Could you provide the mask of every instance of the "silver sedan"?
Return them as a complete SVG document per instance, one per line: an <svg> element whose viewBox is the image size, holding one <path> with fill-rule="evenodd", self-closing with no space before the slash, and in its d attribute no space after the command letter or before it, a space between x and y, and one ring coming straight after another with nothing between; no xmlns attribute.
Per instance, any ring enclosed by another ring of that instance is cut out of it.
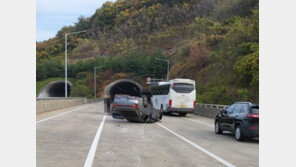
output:
<svg viewBox="0 0 296 167"><path fill-rule="evenodd" d="M114 100L112 107L112 114L113 118L118 119L123 119L123 118L131 122L155 122L161 120L162 118L163 113L160 111L155 109L153 106L151 98L148 96L144 95L141 97L132 96L126 95L119 94L115 95Z"/></svg>

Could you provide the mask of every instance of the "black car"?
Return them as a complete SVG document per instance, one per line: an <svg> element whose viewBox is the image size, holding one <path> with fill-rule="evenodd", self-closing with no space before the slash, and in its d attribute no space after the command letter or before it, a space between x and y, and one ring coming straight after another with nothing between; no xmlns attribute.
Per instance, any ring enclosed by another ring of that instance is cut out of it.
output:
<svg viewBox="0 0 296 167"><path fill-rule="evenodd" d="M227 108L220 111L220 114L217 115L215 119L215 133L218 134L222 134L223 131L227 131L231 132L235 134L235 139L239 141L243 140L246 137L255 137L259 136L259 106L253 104L249 102L236 102Z"/></svg>

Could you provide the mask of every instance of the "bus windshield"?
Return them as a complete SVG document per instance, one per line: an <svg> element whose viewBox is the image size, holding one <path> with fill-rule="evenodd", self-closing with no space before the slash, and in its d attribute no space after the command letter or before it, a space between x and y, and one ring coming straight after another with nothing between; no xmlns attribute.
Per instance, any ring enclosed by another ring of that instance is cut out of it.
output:
<svg viewBox="0 0 296 167"><path fill-rule="evenodd" d="M172 89L176 91L178 93L189 93L193 91L194 90L194 86L193 84L183 83L175 83L172 85Z"/></svg>

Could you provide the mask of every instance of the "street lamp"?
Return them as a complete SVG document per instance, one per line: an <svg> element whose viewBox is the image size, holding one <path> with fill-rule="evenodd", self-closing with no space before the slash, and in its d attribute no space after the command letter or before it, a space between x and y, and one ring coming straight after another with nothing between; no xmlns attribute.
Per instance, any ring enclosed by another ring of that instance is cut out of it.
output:
<svg viewBox="0 0 296 167"><path fill-rule="evenodd" d="M169 81L169 60L165 59L163 59L155 58L155 59L163 61L167 61L168 64L167 69L167 81Z"/></svg>
<svg viewBox="0 0 296 167"><path fill-rule="evenodd" d="M88 31L84 30L83 31L79 31L70 33L66 33L65 36L65 97L66 99L68 95L67 90L67 36L69 35L81 33L86 32Z"/></svg>
<svg viewBox="0 0 296 167"><path fill-rule="evenodd" d="M98 67L94 67L94 98L96 98L96 68L100 68L105 66L100 66Z"/></svg>

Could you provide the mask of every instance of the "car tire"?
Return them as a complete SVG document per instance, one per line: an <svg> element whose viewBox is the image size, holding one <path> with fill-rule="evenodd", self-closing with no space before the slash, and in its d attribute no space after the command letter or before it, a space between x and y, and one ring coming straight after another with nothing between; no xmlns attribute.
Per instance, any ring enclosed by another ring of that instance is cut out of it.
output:
<svg viewBox="0 0 296 167"><path fill-rule="evenodd" d="M160 116L159 116L158 120L159 122L162 118L164 111L163 113L163 108L161 104L161 107L159 111L160 112Z"/></svg>
<svg viewBox="0 0 296 167"><path fill-rule="evenodd" d="M242 141L244 138L242 131L241 125L237 125L235 128L235 139L238 141Z"/></svg>
<svg viewBox="0 0 296 167"><path fill-rule="evenodd" d="M144 96L142 97L143 101L143 106L146 108L148 104L148 101L147 96Z"/></svg>
<svg viewBox="0 0 296 167"><path fill-rule="evenodd" d="M159 121L162 119L163 115L163 113L161 111L159 118L158 122Z"/></svg>
<svg viewBox="0 0 296 167"><path fill-rule="evenodd" d="M179 116L182 116L184 117L188 114L186 113L179 113Z"/></svg>
<svg viewBox="0 0 296 167"><path fill-rule="evenodd" d="M216 121L215 124L215 133L218 134L222 134L223 132L221 129L218 121Z"/></svg>

